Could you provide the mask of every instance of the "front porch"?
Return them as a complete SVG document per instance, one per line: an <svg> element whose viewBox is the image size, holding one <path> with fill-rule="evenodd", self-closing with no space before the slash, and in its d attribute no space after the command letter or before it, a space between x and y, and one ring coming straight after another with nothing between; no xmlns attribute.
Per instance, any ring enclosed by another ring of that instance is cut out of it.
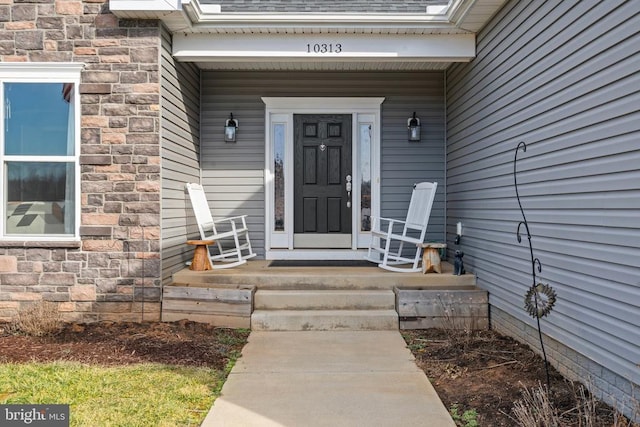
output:
<svg viewBox="0 0 640 427"><path fill-rule="evenodd" d="M224 270L194 271L186 268L174 274L172 283L163 288L162 321L188 319L225 327L241 327L259 330L377 330L443 327L488 328L488 312L487 293L475 287L476 277L471 274L455 276L451 264L443 261L442 274L398 273L383 270L374 265L342 267L327 266L297 267L275 267L270 260L252 260L243 266Z"/></svg>

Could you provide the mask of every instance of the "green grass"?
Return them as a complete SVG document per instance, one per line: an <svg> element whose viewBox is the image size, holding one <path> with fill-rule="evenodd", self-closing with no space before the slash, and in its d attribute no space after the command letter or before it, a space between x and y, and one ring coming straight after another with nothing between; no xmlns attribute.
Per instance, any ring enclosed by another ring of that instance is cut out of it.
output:
<svg viewBox="0 0 640 427"><path fill-rule="evenodd" d="M237 333L229 333L226 329L221 328L215 331L216 340L219 344L228 346L232 347L237 346L243 347L245 343L246 345L247 338L250 333L250 329L243 328L239 328L234 331Z"/></svg>
<svg viewBox="0 0 640 427"><path fill-rule="evenodd" d="M106 367L65 362L54 363L0 364L0 404L70 404L70 426L125 426L129 427L146 426L191 426L200 425L218 394L226 373L209 368L184 367L153 364L145 364L111 367Z"/></svg>

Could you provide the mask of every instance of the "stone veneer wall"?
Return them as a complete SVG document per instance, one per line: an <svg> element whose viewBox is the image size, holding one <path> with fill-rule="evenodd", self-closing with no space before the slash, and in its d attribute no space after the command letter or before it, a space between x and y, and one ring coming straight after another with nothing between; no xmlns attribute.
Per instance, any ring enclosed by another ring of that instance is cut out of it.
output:
<svg viewBox="0 0 640 427"><path fill-rule="evenodd" d="M72 244L51 244L40 242L0 242L0 321L12 319L23 305L42 300L56 302L67 321L126 320L158 320L160 316L160 150L159 142L160 96L159 60L160 32L159 23L154 21L123 21L110 14L106 0L0 0L0 62L81 62L86 64L81 79L81 181L82 195L81 242Z"/></svg>

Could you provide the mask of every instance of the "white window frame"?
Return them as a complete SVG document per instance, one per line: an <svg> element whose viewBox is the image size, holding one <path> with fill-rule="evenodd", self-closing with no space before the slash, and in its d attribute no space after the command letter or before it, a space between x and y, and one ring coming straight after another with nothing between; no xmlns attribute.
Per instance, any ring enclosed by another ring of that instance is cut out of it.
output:
<svg viewBox="0 0 640 427"><path fill-rule="evenodd" d="M84 63L0 63L0 99L2 100L0 108L1 121L0 128L0 212L5 216L6 202L6 173L5 162L10 161L49 161L74 163L74 189L75 193L74 226L73 234L63 235L20 235L16 234L6 235L5 220L0 221L0 242L5 241L71 242L80 240L81 207L80 164L80 142L81 120L79 87L81 79L81 73ZM4 83L73 83L75 91L73 98L74 108L74 155L70 156L5 156L4 128L5 124Z"/></svg>
<svg viewBox="0 0 640 427"><path fill-rule="evenodd" d="M262 97L265 107L265 247L267 259L293 259L297 258L316 259L329 259L337 256L341 259L360 259L361 255L358 250L368 247L371 239L371 232L360 232L360 186L358 149L360 141L359 126L363 124L372 125L371 146L372 215L380 215L380 172L381 106L385 98L381 97L360 97L356 98L336 97ZM352 170L355 175L352 196L353 203L352 228L352 244L349 250L327 249L310 250L306 249L294 249L293 216L293 118L293 114L352 114ZM272 133L274 124L284 124L286 128L285 137L285 231L274 231L274 173L273 169L274 145Z"/></svg>

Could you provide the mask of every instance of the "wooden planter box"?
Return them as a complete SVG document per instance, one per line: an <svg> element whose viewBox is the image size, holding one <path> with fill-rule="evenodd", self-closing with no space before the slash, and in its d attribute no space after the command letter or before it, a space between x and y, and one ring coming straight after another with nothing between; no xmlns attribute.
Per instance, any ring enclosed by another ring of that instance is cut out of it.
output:
<svg viewBox="0 0 640 427"><path fill-rule="evenodd" d="M488 293L474 286L441 289L405 288L398 287L394 288L396 296L396 308L399 315L400 329L418 329L437 328L467 330L488 329L489 325L488 312Z"/></svg>
<svg viewBox="0 0 640 427"><path fill-rule="evenodd" d="M239 286L217 287L164 286L163 290L162 311L162 321L170 322L184 319L211 324L217 326L233 328L251 328L251 315L253 308L253 298L255 291L255 286L237 285Z"/></svg>

